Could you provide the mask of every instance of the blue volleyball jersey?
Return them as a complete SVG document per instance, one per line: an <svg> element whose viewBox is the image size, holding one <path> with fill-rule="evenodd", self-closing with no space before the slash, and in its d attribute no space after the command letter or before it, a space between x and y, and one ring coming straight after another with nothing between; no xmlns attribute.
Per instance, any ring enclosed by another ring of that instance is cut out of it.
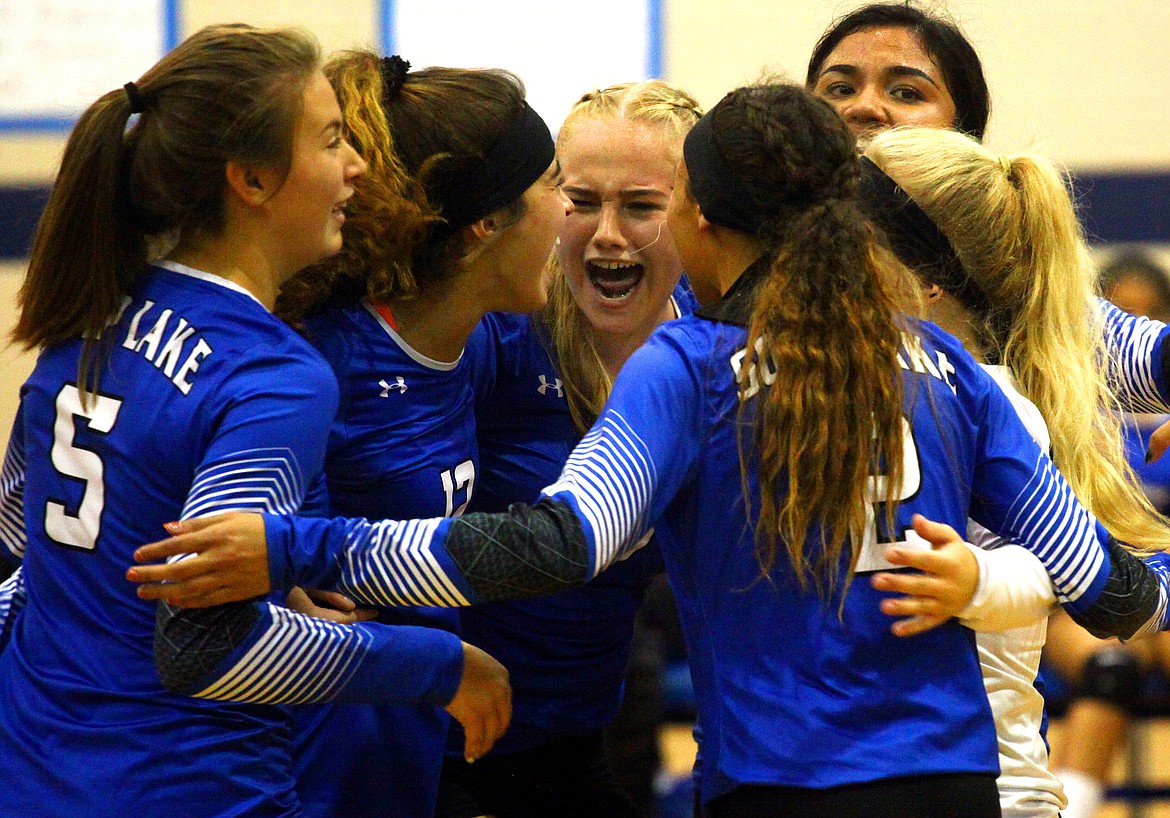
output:
<svg viewBox="0 0 1170 818"><path fill-rule="evenodd" d="M597 461L597 451L624 452L630 477L619 481L623 489L645 495L616 506L645 524L654 523L683 617L702 733L704 802L745 783L827 787L907 775L998 771L995 733L971 634L954 621L911 640L891 635L889 618L879 611L880 594L858 575L845 598L842 619L837 618L837 599L825 602L801 589L789 571L776 570L769 581L760 581L751 526L742 518L736 428L739 405L735 372L747 335L741 327L694 318L661 329L626 365L598 427L607 431L582 443L596 450L578 460L548 493L578 505L601 544L626 536L609 508L590 512L577 488ZM968 513L968 486L985 493L1004 520L1007 506L993 501L998 493L1015 499L1045 461L996 387L954 341L924 325L920 344L912 337L905 352L907 440L906 475L895 536L876 532L863 548L858 568L863 573L889 567L882 557L882 540L914 540L909 521L914 512L963 530ZM1088 548L1097 556L1074 557L1065 572L1079 579L1067 593L1088 593L1103 554ZM1015 486L982 465L989 457L1011 469ZM1081 538L1093 536L1091 523L1081 511ZM747 470L755 494L754 463Z"/></svg>
<svg viewBox="0 0 1170 818"><path fill-rule="evenodd" d="M451 363L432 360L410 347L395 331L390 314L365 302L325 308L305 321L306 334L332 367L339 385L339 411L330 429L325 468L332 514L373 519L459 515L468 506L479 476L473 397L465 355ZM376 816L380 818L430 816L435 808L441 764L450 716L434 705L321 705L298 709L294 736L298 791L308 816ZM426 625L458 632L459 612L446 608L400 608L381 611L378 621Z"/></svg>
<svg viewBox="0 0 1170 818"><path fill-rule="evenodd" d="M279 703L333 697L386 701L378 682L404 697L450 699L461 673L461 647L378 625L346 627L312 620L268 603L252 602L254 627L235 634L234 650L199 670L189 696L167 692L155 666L156 604L139 599L124 574L138 545L160 538L166 521L238 509L292 514L323 462L327 426L337 404L334 378L318 354L243 290L222 279L172 264L152 269L107 332L112 345L101 358L100 391L84 404L76 386L80 340L45 349L21 392L20 421L10 445L14 472L6 474L5 513L26 535L4 543L21 562L27 600L0 660L0 740L6 748L0 770L3 804L13 815L62 816L92 815L281 816L300 814L290 774L288 712ZM24 493L20 509L7 504L16 490ZM389 670L403 662L414 665L397 676Z"/></svg>
<svg viewBox="0 0 1170 818"><path fill-rule="evenodd" d="M479 605L462 611L463 639L485 650L508 667L513 691L513 715L508 731L493 748L494 754L518 751L549 742L559 736L585 734L603 729L618 713L635 617L648 583L664 568L658 547L644 547L578 589L530 600ZM513 502L530 502L559 475L580 435L572 421L560 372L533 319L526 315L494 313L485 316L468 346L476 390L477 434L483 468L471 511L503 511ZM678 315L692 314L697 304L684 276L671 296ZM463 733L454 723L448 749L453 755L462 752Z"/></svg>

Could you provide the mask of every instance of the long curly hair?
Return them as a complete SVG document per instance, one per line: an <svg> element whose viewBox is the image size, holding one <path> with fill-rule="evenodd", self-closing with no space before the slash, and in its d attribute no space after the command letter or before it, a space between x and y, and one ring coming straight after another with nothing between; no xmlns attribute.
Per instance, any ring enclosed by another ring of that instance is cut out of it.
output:
<svg viewBox="0 0 1170 818"><path fill-rule="evenodd" d="M745 500L749 503L748 463L758 461L760 507L755 526L756 557L765 576L773 570L782 547L799 583L827 597L848 589L870 521L870 504L884 501L887 527L893 526L903 471L902 380L897 360L902 344L901 293L911 292L908 272L877 239L856 198L860 171L853 136L831 107L796 85L772 83L733 90L711 112L716 147L765 220L756 237L771 268L756 294L740 375L741 417L740 456Z"/></svg>
<svg viewBox="0 0 1170 818"><path fill-rule="evenodd" d="M436 287L456 273L463 248L461 232L448 229L428 182L482 160L524 106L524 84L514 75L504 70L433 67L410 72L388 88L383 69L386 59L369 50L350 50L337 53L326 61L325 70L337 94L351 142L368 164L367 172L355 182L355 193L347 209L344 249L337 256L305 270L284 285L276 312L293 323L325 302L364 299L377 302L416 298L425 288ZM524 212L521 199L502 207L504 225L512 224Z"/></svg>

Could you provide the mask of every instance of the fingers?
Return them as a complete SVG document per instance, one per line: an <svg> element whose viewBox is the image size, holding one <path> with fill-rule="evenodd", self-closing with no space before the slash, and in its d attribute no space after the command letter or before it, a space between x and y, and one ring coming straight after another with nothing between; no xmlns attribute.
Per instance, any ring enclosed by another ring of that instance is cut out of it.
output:
<svg viewBox="0 0 1170 818"><path fill-rule="evenodd" d="M954 555L945 549L953 544L950 540L941 545L935 546L938 550L919 548L908 548L892 547L887 549L886 556L887 561L897 566L917 569L932 574L940 574L945 573L949 570L954 559Z"/></svg>
<svg viewBox="0 0 1170 818"><path fill-rule="evenodd" d="M487 738L488 730L486 720L472 719L463 724L465 736L464 758L470 763L486 754L491 745Z"/></svg>
<svg viewBox="0 0 1170 818"><path fill-rule="evenodd" d="M928 616L915 616L895 622L891 627L891 632L895 635L902 638L918 635L934 628L948 621L950 617Z"/></svg>
<svg viewBox="0 0 1170 818"><path fill-rule="evenodd" d="M469 763L486 754L507 729L511 716L511 690L507 670L486 652L468 643L463 643L464 663L463 677L455 696L445 709L464 726L465 735L464 756Z"/></svg>
<svg viewBox="0 0 1170 818"><path fill-rule="evenodd" d="M487 754L508 728L511 716L511 694L510 687L506 687L503 691L495 695L485 697L475 717L462 722L465 734L464 758L471 763Z"/></svg>
<svg viewBox="0 0 1170 818"><path fill-rule="evenodd" d="M485 711L481 730L475 746L469 741L465 745L465 758L469 763L487 754L498 740L503 736L509 726L511 714L511 690L508 686L501 695L491 697L489 704Z"/></svg>
<svg viewBox="0 0 1170 818"><path fill-rule="evenodd" d="M1152 433L1145 457L1147 463L1152 462L1159 459L1170 445L1170 420L1168 422L1160 426Z"/></svg>
<svg viewBox="0 0 1170 818"><path fill-rule="evenodd" d="M319 605L345 613L353 612L357 607L355 602L346 595L334 591L311 589L306 589L307 595Z"/></svg>
<svg viewBox="0 0 1170 818"><path fill-rule="evenodd" d="M215 532L202 533L214 527L222 527L225 532L225 537L237 529L232 525L239 522L238 518L246 519L247 515L236 513L196 518L163 524L172 537L144 545L136 550L134 555L135 561L140 563L161 561L171 556L188 553L200 553L218 544L221 539L211 535Z"/></svg>
<svg viewBox="0 0 1170 818"><path fill-rule="evenodd" d="M952 527L944 523L934 522L919 514L914 514L912 520L912 524L916 533L936 546L941 546L954 541L958 541L962 539Z"/></svg>
<svg viewBox="0 0 1170 818"><path fill-rule="evenodd" d="M871 580L871 585L876 589L893 593L933 598L943 596L948 590L946 583L934 577L923 574L914 574L903 572L883 572L874 575Z"/></svg>
<svg viewBox="0 0 1170 818"><path fill-rule="evenodd" d="M137 563L160 562L169 557L187 553L195 553L197 549L191 537L178 536L155 542L139 547L134 553L134 558Z"/></svg>
<svg viewBox="0 0 1170 818"><path fill-rule="evenodd" d="M944 606L936 598L921 596L911 596L909 597L894 597L883 599L879 604L880 610L887 615L896 617L927 616L939 615L945 611Z"/></svg>
<svg viewBox="0 0 1170 818"><path fill-rule="evenodd" d="M238 600L238 596L233 594L230 587L216 584L203 578L189 583L179 584L168 583L140 585L135 591L140 599L163 601L180 608L202 608L215 606Z"/></svg>
<svg viewBox="0 0 1170 818"><path fill-rule="evenodd" d="M893 565L917 570L882 572L872 575L871 585L878 590L901 595L885 598L880 603L880 610L891 617L905 617L891 625L891 631L897 636L912 636L938 626L959 613L974 595L978 580L978 565L969 549L953 528L944 524L938 524L916 514L913 524L919 535L934 544L932 549L890 547L885 557Z"/></svg>
<svg viewBox="0 0 1170 818"><path fill-rule="evenodd" d="M892 617L900 617L891 626L891 632L898 637L907 637L919 634L938 626L951 619L951 612L937 600L929 597L897 597L881 600L880 608L882 612Z"/></svg>

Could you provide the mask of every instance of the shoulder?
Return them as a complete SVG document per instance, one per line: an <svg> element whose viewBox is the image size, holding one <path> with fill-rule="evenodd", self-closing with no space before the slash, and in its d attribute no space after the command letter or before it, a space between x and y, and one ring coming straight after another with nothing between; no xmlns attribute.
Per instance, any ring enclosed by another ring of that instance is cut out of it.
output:
<svg viewBox="0 0 1170 818"><path fill-rule="evenodd" d="M1049 451L1051 447L1050 433L1045 420L1038 407L1020 392L1010 371L1004 366L988 366L983 367L1007 397L1029 433L1043 450Z"/></svg>
<svg viewBox="0 0 1170 818"><path fill-rule="evenodd" d="M618 380L637 380L664 387L667 383L684 380L700 386L709 368L713 353L721 347L721 337L729 330L722 325L691 316L685 317L659 325L644 344L634 352L618 374Z"/></svg>
<svg viewBox="0 0 1170 818"><path fill-rule="evenodd" d="M672 293L672 298L679 311L680 316L690 315L699 309L699 305L691 287L688 275L684 272L681 276L679 281Z"/></svg>

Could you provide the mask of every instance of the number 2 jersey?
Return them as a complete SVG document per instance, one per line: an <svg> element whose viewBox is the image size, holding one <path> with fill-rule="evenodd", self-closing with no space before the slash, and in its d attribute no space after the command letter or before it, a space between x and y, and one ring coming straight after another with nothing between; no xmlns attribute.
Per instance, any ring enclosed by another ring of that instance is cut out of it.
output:
<svg viewBox="0 0 1170 818"><path fill-rule="evenodd" d="M150 270L107 334L111 344L98 358L102 373L97 395L84 405L76 388L80 340L45 349L25 386L6 462L2 506L4 529L5 555L19 561L28 597L0 659L1 815L299 816L290 768L287 709L278 703L334 698L375 701L387 698L377 684L403 697L445 702L455 693L462 667L459 639L403 628L390 651L390 628L367 624L349 627L314 620L257 600L192 614L196 630L183 629L184 611L172 618L174 642L156 640L156 603L140 600L124 575L136 547L164 536L164 522L243 508L291 515L321 471L327 429L336 408L336 382L320 356L249 294L223 279L170 263ZM160 680L161 673L190 695L173 694Z"/></svg>

